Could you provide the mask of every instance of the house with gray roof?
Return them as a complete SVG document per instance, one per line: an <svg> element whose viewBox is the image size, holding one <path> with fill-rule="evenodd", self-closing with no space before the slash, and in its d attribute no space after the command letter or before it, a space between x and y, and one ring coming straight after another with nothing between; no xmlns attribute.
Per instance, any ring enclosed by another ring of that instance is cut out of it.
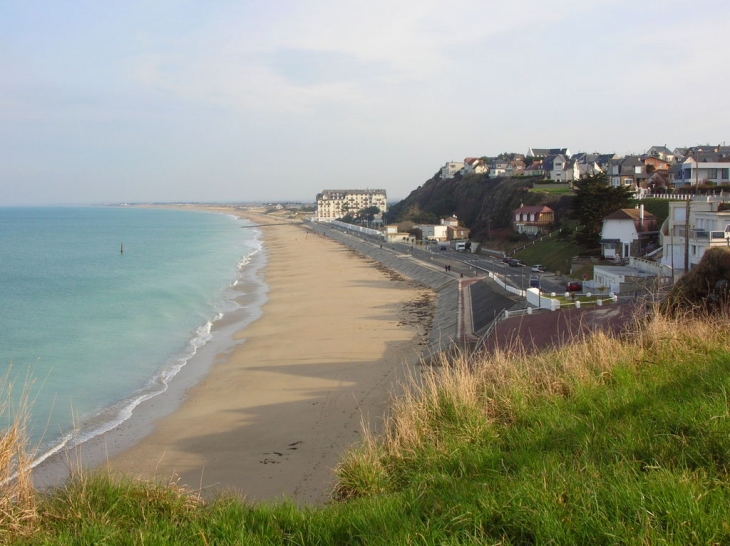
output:
<svg viewBox="0 0 730 546"><path fill-rule="evenodd" d="M609 162L618 158L618 154L612 153L608 154L579 152L570 158L576 162L576 174L578 178L584 176L597 174L603 172L607 172L608 168Z"/></svg>
<svg viewBox="0 0 730 546"><path fill-rule="evenodd" d="M711 183L719 185L730 183L730 150L727 154L720 152L696 152L687 156L677 167L674 171L674 178L673 183L676 189L685 186L694 186L702 184Z"/></svg>
<svg viewBox="0 0 730 546"><path fill-rule="evenodd" d="M530 164L525 166L523 173L526 176L545 176L545 172L543 163L543 159L534 159Z"/></svg>
<svg viewBox="0 0 730 546"><path fill-rule="evenodd" d="M646 188L649 175L647 172L645 163L641 156L634 155L631 155L616 159L609 162L609 167L608 171L611 185L615 187L624 186L630 186L633 190L638 192L641 188Z"/></svg>
<svg viewBox="0 0 730 546"><path fill-rule="evenodd" d="M529 148L526 155L529 156L538 158L544 158L551 155L556 155L560 154L567 158L571 158L571 154L568 148L554 148L550 149L546 148Z"/></svg>
<svg viewBox="0 0 730 546"><path fill-rule="evenodd" d="M495 178L499 176L504 176L509 166L509 161L505 159L499 158L494 158L491 163L489 167L489 178Z"/></svg>
<svg viewBox="0 0 730 546"><path fill-rule="evenodd" d="M576 162L567 157L562 154L548 155L543 161L543 167L547 178L556 182L563 182L575 180L578 176L576 172Z"/></svg>
<svg viewBox="0 0 730 546"><path fill-rule="evenodd" d="M675 153L668 149L666 145L662 146L652 146L646 153L646 155L652 157L661 159L670 163L673 163L675 159Z"/></svg>

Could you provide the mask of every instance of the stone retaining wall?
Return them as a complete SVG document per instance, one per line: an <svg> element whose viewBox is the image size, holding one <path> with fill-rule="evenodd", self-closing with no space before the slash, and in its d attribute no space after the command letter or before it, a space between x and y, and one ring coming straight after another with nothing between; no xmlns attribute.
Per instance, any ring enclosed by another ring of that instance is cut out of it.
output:
<svg viewBox="0 0 730 546"><path fill-rule="evenodd" d="M457 341L457 323L459 316L459 307L458 280L447 275L443 271L413 258L409 255L393 250L384 242L381 248L380 243L359 238L342 232L327 224L310 223L306 225L318 233L326 233L326 236L347 246L358 252L375 260L392 270L424 285L433 290L436 295L436 307L432 329L429 337L428 352L433 354L444 350Z"/></svg>

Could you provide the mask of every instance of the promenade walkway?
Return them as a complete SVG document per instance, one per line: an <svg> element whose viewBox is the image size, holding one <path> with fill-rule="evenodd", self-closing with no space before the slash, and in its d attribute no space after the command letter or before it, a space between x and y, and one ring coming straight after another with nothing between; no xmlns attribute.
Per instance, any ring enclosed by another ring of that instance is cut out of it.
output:
<svg viewBox="0 0 730 546"><path fill-rule="evenodd" d="M408 246L387 244L363 236L347 233L327 224L307 223L305 227L341 243L379 262L388 268L433 290L436 295L436 309L427 352L436 353L446 349L454 343L473 343L480 340L476 333L485 328L506 309L512 308L518 299L499 287L497 283L487 277L473 276L473 271L467 266L445 256L420 252L411 252ZM445 269L444 265L450 265L450 271Z"/></svg>

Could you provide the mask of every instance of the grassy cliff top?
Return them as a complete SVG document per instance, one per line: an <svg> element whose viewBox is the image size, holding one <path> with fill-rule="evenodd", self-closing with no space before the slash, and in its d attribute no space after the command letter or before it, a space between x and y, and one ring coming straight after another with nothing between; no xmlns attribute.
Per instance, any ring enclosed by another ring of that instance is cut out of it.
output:
<svg viewBox="0 0 730 546"><path fill-rule="evenodd" d="M71 480L64 488L45 494L23 495L16 490L6 490L0 529L2 543L35 544L558 544L605 543L649 544L728 543L730 539L730 401L730 341L728 316L667 318L658 314L638 321L619 338L598 332L564 348L528 355L515 346L487 355L463 354L428 368L395 403L381 434L368 433L366 443L349 452L337 470L339 484L330 504L319 508L296 507L293 503L251 505L232 496L209 502L172 484L152 484L96 473Z"/></svg>

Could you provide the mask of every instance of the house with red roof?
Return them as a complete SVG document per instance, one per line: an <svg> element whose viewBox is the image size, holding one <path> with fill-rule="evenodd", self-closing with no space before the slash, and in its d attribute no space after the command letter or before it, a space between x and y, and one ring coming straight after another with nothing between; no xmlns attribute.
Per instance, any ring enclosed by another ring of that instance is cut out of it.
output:
<svg viewBox="0 0 730 546"><path fill-rule="evenodd" d="M464 158L464 164L461 170L461 175L478 174L484 174L488 172L488 168L483 159L471 157Z"/></svg>
<svg viewBox="0 0 730 546"><path fill-rule="evenodd" d="M547 229L550 225L554 223L554 211L545 205L527 206L522 205L521 207L512 211L513 227L517 232L531 235L535 235Z"/></svg>

